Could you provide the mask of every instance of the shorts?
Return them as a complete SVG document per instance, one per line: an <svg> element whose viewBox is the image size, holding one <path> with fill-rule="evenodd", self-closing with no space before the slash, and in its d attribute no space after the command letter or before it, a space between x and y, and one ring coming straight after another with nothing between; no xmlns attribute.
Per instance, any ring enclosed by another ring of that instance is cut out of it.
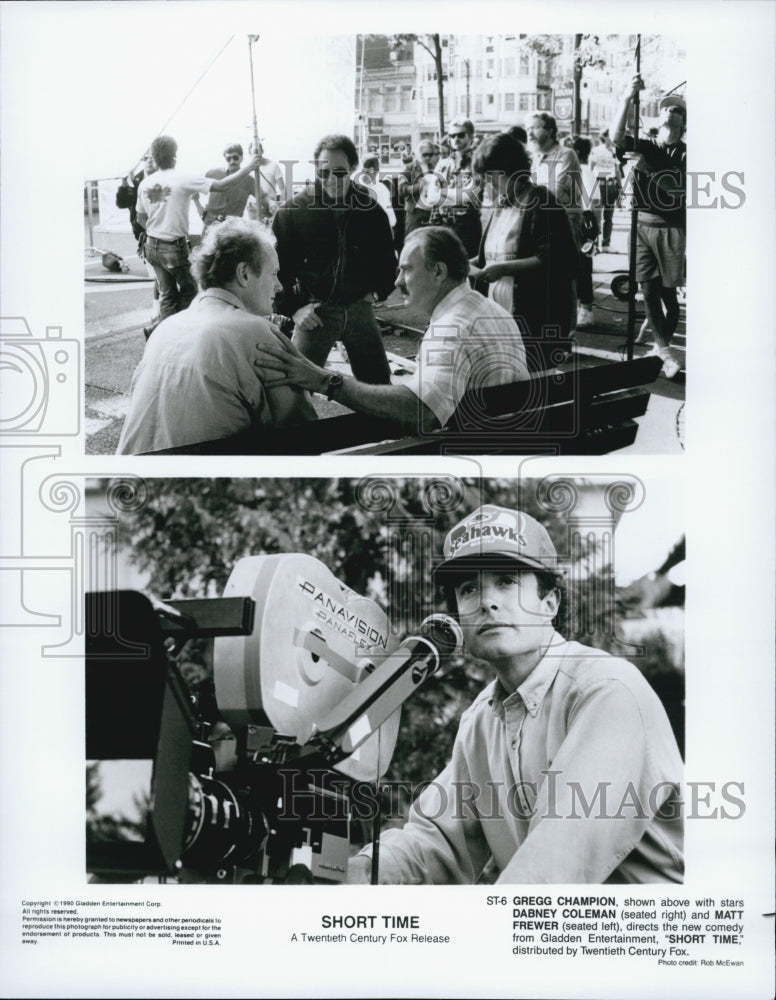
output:
<svg viewBox="0 0 776 1000"><path fill-rule="evenodd" d="M684 285L686 232L683 228L639 223L637 227L637 238L635 272L636 281L641 282L658 278L664 288L676 288Z"/></svg>

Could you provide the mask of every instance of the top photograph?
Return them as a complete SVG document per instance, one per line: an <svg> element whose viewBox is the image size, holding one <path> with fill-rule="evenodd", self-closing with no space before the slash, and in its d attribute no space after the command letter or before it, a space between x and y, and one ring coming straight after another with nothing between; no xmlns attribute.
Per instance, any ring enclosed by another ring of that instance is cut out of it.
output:
<svg viewBox="0 0 776 1000"><path fill-rule="evenodd" d="M84 178L85 418L87 455L682 454L684 447L686 324L687 97L686 53L679 39L654 35L520 34L360 34L298 39L262 34L212 37L197 50L175 52L166 78L138 79L131 95L117 97L121 118Z"/></svg>

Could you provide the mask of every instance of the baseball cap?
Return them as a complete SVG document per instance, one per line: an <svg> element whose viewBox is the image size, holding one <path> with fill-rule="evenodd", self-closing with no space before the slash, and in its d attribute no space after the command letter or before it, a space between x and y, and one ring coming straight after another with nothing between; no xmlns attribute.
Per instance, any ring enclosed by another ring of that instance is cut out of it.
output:
<svg viewBox="0 0 776 1000"><path fill-rule="evenodd" d="M661 110L666 107L676 107L682 110L686 119L687 113L687 108L685 98L675 94L670 94L662 98L659 102L659 109Z"/></svg>
<svg viewBox="0 0 776 1000"><path fill-rule="evenodd" d="M515 562L528 568L557 572L559 567L557 553L549 534L542 524L529 515L517 510L486 504L478 508L451 529L444 540L443 559L434 569L434 577L461 572L469 568L470 561L486 560Z"/></svg>

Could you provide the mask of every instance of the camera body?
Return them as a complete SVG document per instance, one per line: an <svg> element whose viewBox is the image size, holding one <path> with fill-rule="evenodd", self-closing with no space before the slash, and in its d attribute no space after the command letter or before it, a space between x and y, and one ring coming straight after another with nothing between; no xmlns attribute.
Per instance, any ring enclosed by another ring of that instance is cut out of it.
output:
<svg viewBox="0 0 776 1000"><path fill-rule="evenodd" d="M460 628L447 616L433 615L400 645L393 635L386 615L374 602L351 591L315 558L301 554L249 557L237 562L221 598L158 603L135 591L90 593L86 597L86 868L102 881L130 881L149 876L215 883L340 882L346 879L352 823L372 819L379 829L379 779L388 767L398 733L400 706L461 643ZM191 638L214 638L214 685L195 694L188 690L175 659Z"/></svg>

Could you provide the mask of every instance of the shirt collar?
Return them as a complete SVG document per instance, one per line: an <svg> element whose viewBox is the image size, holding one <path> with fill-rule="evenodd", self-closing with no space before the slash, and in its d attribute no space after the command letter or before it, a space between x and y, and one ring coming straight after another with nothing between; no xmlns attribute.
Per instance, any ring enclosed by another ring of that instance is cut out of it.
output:
<svg viewBox="0 0 776 1000"><path fill-rule="evenodd" d="M530 716L535 717L559 669L569 643L557 632L553 632L549 645L543 657L526 679L513 693L509 694L498 679L495 681L490 704L494 714L501 718L507 703L512 704L517 700L522 700Z"/></svg>
<svg viewBox="0 0 776 1000"><path fill-rule="evenodd" d="M201 292L198 299L202 301L209 298L216 299L242 310L247 311L241 301L232 293L222 288L212 287Z"/></svg>
<svg viewBox="0 0 776 1000"><path fill-rule="evenodd" d="M439 301L432 312L429 321L429 325L439 321L442 316L471 290L467 280L465 280L456 286Z"/></svg>

